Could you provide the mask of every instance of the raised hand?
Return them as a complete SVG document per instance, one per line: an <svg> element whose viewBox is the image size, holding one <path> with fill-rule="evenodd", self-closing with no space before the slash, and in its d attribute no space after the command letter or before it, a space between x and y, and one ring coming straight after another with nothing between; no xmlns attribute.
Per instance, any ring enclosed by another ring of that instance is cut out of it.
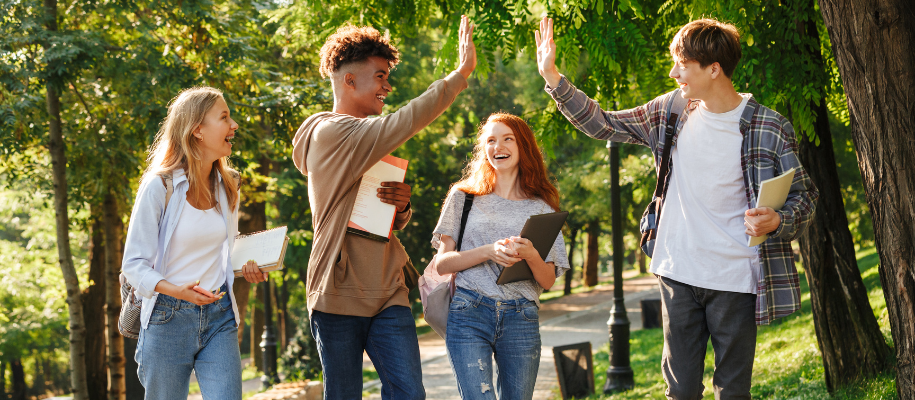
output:
<svg viewBox="0 0 915 400"><path fill-rule="evenodd" d="M538 71L552 89L557 87L560 81L561 77L555 64L556 56L556 45L553 39L553 19L544 16L540 22L539 29L535 31L535 41L537 49L537 59Z"/></svg>
<svg viewBox="0 0 915 400"><path fill-rule="evenodd" d="M461 18L461 24L459 30L459 53L458 57L459 65L457 71L467 79L477 66L477 58L475 46L473 42L473 34L474 26L464 14Z"/></svg>

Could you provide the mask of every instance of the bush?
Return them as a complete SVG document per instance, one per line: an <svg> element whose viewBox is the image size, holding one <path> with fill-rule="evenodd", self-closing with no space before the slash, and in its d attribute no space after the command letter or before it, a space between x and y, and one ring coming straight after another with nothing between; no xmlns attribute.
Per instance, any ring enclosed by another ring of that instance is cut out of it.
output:
<svg viewBox="0 0 915 400"><path fill-rule="evenodd" d="M322 371L319 355L316 343L311 333L309 317L305 315L297 319L300 322L297 324L296 333L288 345L280 360L281 365L285 372L287 381L295 381L309 379L314 379L320 376Z"/></svg>

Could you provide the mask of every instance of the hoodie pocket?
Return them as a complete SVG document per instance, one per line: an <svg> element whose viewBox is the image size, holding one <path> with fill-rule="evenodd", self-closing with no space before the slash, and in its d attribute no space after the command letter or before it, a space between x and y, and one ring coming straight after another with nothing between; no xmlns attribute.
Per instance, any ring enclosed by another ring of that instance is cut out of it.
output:
<svg viewBox="0 0 915 400"><path fill-rule="evenodd" d="M402 268L406 262L406 255L400 243L394 238L388 243L380 242L348 234L334 267L334 273L335 287L339 289L356 289L361 291L365 297L383 297L388 295L393 291L404 285Z"/></svg>

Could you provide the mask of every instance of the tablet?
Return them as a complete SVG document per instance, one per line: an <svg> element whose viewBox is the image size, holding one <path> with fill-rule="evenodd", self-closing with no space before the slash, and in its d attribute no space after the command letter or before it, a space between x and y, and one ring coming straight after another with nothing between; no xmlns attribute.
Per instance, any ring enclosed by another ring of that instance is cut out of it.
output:
<svg viewBox="0 0 915 400"><path fill-rule="evenodd" d="M536 215L529 217L524 226L519 236L530 240L535 248L543 260L547 257L556 239L569 213L568 211ZM534 279L533 273L525 260L521 260L510 267L504 267L497 281L499 285L530 279Z"/></svg>

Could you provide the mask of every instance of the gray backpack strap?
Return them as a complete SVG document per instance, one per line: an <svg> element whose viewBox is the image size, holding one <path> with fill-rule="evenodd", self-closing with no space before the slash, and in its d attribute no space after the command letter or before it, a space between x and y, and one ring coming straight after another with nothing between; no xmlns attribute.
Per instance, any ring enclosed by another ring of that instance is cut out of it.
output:
<svg viewBox="0 0 915 400"><path fill-rule="evenodd" d="M681 90L679 88L672 92L670 101L668 102L666 115L667 126L672 122L677 122L671 120L673 114L680 116L684 111L690 99L683 98L681 95ZM661 127L661 137L664 137L666 126ZM677 126L672 126L675 131ZM683 120L678 118L679 120Z"/></svg>
<svg viewBox="0 0 915 400"><path fill-rule="evenodd" d="M164 210L168 208L167 207L174 190L173 182L173 178L171 173L166 174L160 174L160 178L161 178L166 189L165 204Z"/></svg>

